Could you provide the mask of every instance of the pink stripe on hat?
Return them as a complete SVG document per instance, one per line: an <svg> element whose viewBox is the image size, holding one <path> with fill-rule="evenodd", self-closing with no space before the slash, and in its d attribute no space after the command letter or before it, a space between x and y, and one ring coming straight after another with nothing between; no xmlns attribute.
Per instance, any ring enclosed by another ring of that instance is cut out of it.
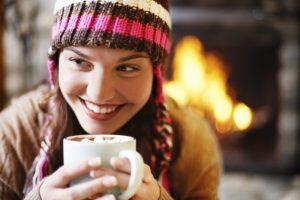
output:
<svg viewBox="0 0 300 200"><path fill-rule="evenodd" d="M135 37L140 39L144 39L144 35L145 25L140 24L139 22L133 21L131 25L131 28L130 35L135 36ZM152 27L151 27L152 29L154 28ZM148 40L151 41L153 40Z"/></svg>
<svg viewBox="0 0 300 200"><path fill-rule="evenodd" d="M93 27L91 22L94 20L93 15L94 14L85 14L83 15L82 15L79 21L79 23L77 27L75 28L84 29L89 29ZM67 29L69 29L68 27Z"/></svg>
<svg viewBox="0 0 300 200"><path fill-rule="evenodd" d="M147 40L156 44L162 47L165 51L169 53L170 42L167 35L159 29L147 24L147 25L140 23L136 21L132 21L125 19L117 17L106 16L100 15L95 17L93 14L83 14L80 18L78 23L76 23L79 17L78 15L74 15L70 17L63 18L62 20L57 22L54 26L53 33L53 39L62 32L70 31L74 30L75 31L87 30L98 31L105 31L110 32L116 34L121 34L126 36L130 36L135 38ZM122 26L119 25L122 24Z"/></svg>

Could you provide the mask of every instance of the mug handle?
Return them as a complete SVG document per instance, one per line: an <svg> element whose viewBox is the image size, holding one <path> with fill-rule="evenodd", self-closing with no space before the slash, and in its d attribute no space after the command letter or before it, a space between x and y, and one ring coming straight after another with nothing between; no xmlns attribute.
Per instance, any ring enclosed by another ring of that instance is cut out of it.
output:
<svg viewBox="0 0 300 200"><path fill-rule="evenodd" d="M126 190L122 191L121 195L118 196L118 199L123 200L127 200L129 199L135 194L139 187L142 182L143 175L144 169L144 164L143 159L139 153L135 151L131 150L123 150L119 152L119 157L122 158L126 158L130 161L131 169L131 173L128 186Z"/></svg>

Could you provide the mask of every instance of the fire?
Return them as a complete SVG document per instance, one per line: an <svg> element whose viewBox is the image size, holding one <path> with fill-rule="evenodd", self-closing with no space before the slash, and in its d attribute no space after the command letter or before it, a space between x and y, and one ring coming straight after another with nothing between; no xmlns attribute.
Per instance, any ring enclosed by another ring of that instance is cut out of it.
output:
<svg viewBox="0 0 300 200"><path fill-rule="evenodd" d="M234 122L239 129L243 130L248 128L249 127L252 120L252 114L250 108L246 106L246 105L242 103L238 103L235 107L233 112L233 116Z"/></svg>
<svg viewBox="0 0 300 200"><path fill-rule="evenodd" d="M252 117L252 110L243 103L235 101L228 93L228 89L226 85L226 81L228 76L225 65L220 58L213 54L205 52L202 44L195 36L186 36L178 43L175 49L174 62L174 69L173 80L166 83L164 87L165 93L174 98L179 103L183 105L189 105L203 110L206 114L214 123L217 130L221 133L228 133L236 130L245 130L251 125Z"/></svg>

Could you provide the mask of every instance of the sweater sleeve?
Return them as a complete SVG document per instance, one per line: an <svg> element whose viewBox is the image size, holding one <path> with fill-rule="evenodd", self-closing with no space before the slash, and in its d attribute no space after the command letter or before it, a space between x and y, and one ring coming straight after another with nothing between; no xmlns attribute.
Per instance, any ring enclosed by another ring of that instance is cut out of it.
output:
<svg viewBox="0 0 300 200"><path fill-rule="evenodd" d="M191 170L189 178L187 198L183 199L195 199L210 200L214 200L218 199L218 190L220 178L222 170L221 159L219 150L216 139L208 123L204 121L199 119L198 124L195 128L192 136L193 140L186 139L189 144L187 145L186 154L189 161L187 161L192 167L186 166L186 170Z"/></svg>
<svg viewBox="0 0 300 200"><path fill-rule="evenodd" d="M44 179L38 183L26 196L24 199L25 200L42 200L41 196L40 195L40 188L43 183L45 179Z"/></svg>
<svg viewBox="0 0 300 200"><path fill-rule="evenodd" d="M167 191L161 186L161 194L159 198L159 200L173 200L173 199Z"/></svg>
<svg viewBox="0 0 300 200"><path fill-rule="evenodd" d="M15 199L17 200L22 198L22 186L24 182L25 177L24 168L20 167L21 166L20 162L17 158L16 152L11 144L4 135L0 133L0 139L1 143L0 148L0 199Z"/></svg>
<svg viewBox="0 0 300 200"><path fill-rule="evenodd" d="M178 159L172 164L170 176L173 193L175 199L190 199L213 200L218 199L218 190L220 178L222 170L222 162L217 141L213 132L209 124L201 117L189 110L176 107L176 111L172 110L172 118L178 127L178 131L181 136L180 141L181 145L180 152Z"/></svg>
<svg viewBox="0 0 300 200"><path fill-rule="evenodd" d="M39 148L39 129L42 122L42 117L37 114L39 109L38 103L41 98L42 92L41 88L40 88L12 100L11 105L9 106L0 113L0 199L22 199L23 195L22 191L25 183L27 173L31 166L33 159L37 155Z"/></svg>

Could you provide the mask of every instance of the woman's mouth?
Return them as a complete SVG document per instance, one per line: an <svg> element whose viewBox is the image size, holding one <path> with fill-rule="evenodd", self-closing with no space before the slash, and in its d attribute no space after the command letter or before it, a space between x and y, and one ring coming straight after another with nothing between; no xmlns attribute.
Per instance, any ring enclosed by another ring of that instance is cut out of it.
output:
<svg viewBox="0 0 300 200"><path fill-rule="evenodd" d="M112 113L116 110L117 106L100 106L90 103L86 101L85 100L85 104L88 109L93 112L97 114L108 114Z"/></svg>
<svg viewBox="0 0 300 200"><path fill-rule="evenodd" d="M83 105L84 105L84 109L87 115L91 118L95 120L100 120L100 121L104 120L108 120L115 116L123 106L125 104L119 105L113 104L97 105L85 100L81 99L80 100Z"/></svg>

